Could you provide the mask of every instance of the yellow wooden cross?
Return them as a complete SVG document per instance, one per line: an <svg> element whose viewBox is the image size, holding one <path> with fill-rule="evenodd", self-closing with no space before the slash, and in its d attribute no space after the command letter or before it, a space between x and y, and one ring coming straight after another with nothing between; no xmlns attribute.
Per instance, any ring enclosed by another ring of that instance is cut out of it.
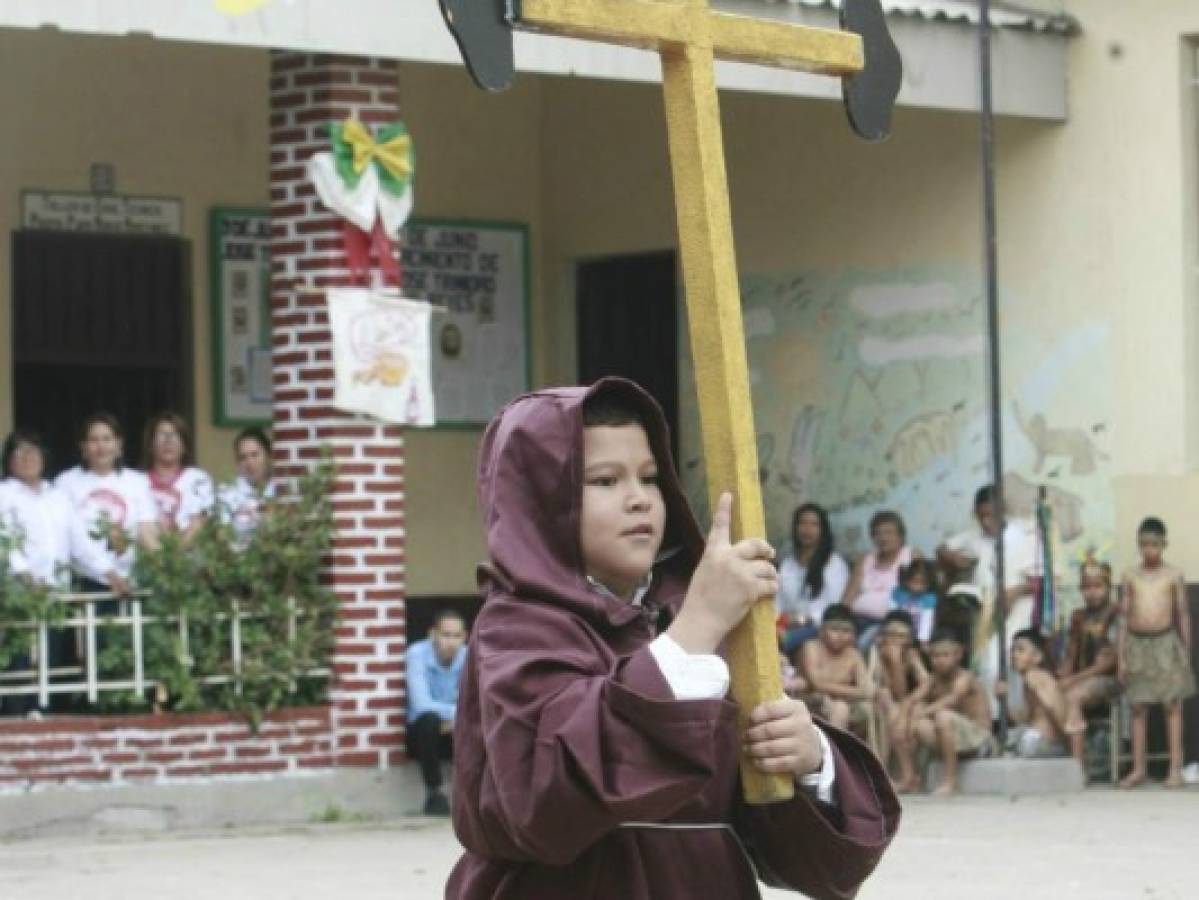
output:
<svg viewBox="0 0 1199 900"><path fill-rule="evenodd" d="M766 536L715 74L715 59L720 58L847 77L862 73L867 61L863 38L856 32L812 28L722 13L708 8L707 0L441 0L443 11L478 83L493 90L505 88L513 70L511 38L505 43L497 37L502 26L655 50L660 53L682 262L708 484L713 509L721 492L735 492L733 532L735 537ZM733 695L744 716L761 702L783 696L773 603L764 599L731 636L729 651ZM845 0L882 31L870 37L882 56L882 101L875 95L871 114L882 112L884 134L899 81L898 57L886 33L877 0ZM792 777L762 774L744 760L741 769L745 799L754 804L790 799L795 787ZM848 98L851 119L855 118L852 97Z"/></svg>

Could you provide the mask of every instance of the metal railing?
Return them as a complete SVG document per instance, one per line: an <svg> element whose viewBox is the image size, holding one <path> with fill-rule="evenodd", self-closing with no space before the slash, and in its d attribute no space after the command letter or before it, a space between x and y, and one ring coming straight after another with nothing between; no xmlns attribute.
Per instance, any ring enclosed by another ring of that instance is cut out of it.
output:
<svg viewBox="0 0 1199 900"><path fill-rule="evenodd" d="M162 623L177 628L181 654L189 670L192 664L189 649L189 622L185 612L174 615L147 615L144 608L149 596L147 592L136 592L123 598L110 593L63 593L54 595L56 600L68 606L66 618L59 622L0 622L2 629L26 629L30 631L30 667L0 672L0 697L37 696L40 708L48 708L51 695L85 695L89 704L95 705L103 692L132 692L142 694L162 682L147 675L145 669L145 628ZM205 616L206 622L229 622L230 673L196 676L194 682L204 685L233 684L236 692L241 694L243 668L242 623L261 616L240 611L238 601L232 600L229 612ZM124 678L100 671L98 629L126 625L131 632L132 670ZM82 657L79 664L51 666L51 631L76 635ZM294 599L288 598L287 639L295 641L300 614ZM97 613L97 605L115 601L118 605L116 614ZM329 674L327 666L306 671L302 677L323 677ZM297 689L293 681L290 691Z"/></svg>

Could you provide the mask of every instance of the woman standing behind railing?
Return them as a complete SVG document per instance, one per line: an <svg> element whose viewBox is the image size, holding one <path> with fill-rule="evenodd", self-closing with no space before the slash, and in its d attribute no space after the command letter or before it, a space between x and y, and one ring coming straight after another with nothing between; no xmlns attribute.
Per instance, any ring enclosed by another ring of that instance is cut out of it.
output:
<svg viewBox="0 0 1199 900"><path fill-rule="evenodd" d="M146 476L122 465L123 433L115 418L105 413L94 413L83 422L80 445L82 464L60 474L54 484L67 495L76 516L83 524L90 538L123 580L128 580L132 573L136 548L156 549L158 545L157 509ZM88 572L79 569L85 591L108 592L109 585L97 582ZM111 606L101 609L99 603L97 611L103 613L111 611Z"/></svg>
<svg viewBox="0 0 1199 900"><path fill-rule="evenodd" d="M60 590L69 590L72 567L119 596L129 593L129 582L117 571L114 563L89 536L83 522L76 516L66 495L43 479L47 455L42 439L32 431L17 429L3 442L3 478L0 484L0 524L13 542L7 562L9 576L23 578ZM57 630L50 635L48 665L52 667L72 661L76 657L70 632ZM32 699L22 703L9 698L8 705L18 712L26 712L33 707ZM14 669L24 670L31 665L30 657L14 660Z"/></svg>
<svg viewBox="0 0 1199 900"><path fill-rule="evenodd" d="M210 513L214 503L213 481L208 473L193 465L192 450L188 428L181 416L170 412L161 412L147 421L143 441L143 460L149 485L158 513L158 527L163 532L178 532L185 545L189 543Z"/></svg>
<svg viewBox="0 0 1199 900"><path fill-rule="evenodd" d="M218 497L218 509L222 520L232 525L240 541L247 541L257 527L263 507L276 497L276 485L271 476L271 442L264 432L257 428L246 428L235 437L234 447L239 475L233 482L221 486Z"/></svg>

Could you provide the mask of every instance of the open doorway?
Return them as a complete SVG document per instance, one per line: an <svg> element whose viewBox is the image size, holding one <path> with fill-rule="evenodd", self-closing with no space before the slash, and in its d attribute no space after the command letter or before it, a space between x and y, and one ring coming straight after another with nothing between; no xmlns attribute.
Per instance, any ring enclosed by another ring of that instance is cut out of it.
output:
<svg viewBox="0 0 1199 900"><path fill-rule="evenodd" d="M627 377L642 386L661 404L671 431L672 450L677 462L678 444L678 368L677 261L673 250L582 261L578 266L576 280L578 363L579 382L586 385L606 375Z"/></svg>
<svg viewBox="0 0 1199 900"><path fill-rule="evenodd" d="M187 244L174 237L15 231L13 237L13 377L15 424L39 431L51 452L48 476L77 463L77 428L86 415L101 410L114 414L126 430L125 464L137 465L143 424L158 411L173 410L192 420L190 305L187 290Z"/></svg>

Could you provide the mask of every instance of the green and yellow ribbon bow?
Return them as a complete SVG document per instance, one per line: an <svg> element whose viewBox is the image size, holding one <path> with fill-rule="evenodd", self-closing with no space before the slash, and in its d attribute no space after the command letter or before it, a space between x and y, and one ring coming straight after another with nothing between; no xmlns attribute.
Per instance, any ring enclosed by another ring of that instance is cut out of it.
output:
<svg viewBox="0 0 1199 900"><path fill-rule="evenodd" d="M405 124L397 123L379 128L377 140L363 124L354 119L347 119L344 123L331 125L332 148L338 175L350 189L356 188L365 170L373 161L383 189L398 197L406 190L412 178L414 167L412 143Z"/></svg>

